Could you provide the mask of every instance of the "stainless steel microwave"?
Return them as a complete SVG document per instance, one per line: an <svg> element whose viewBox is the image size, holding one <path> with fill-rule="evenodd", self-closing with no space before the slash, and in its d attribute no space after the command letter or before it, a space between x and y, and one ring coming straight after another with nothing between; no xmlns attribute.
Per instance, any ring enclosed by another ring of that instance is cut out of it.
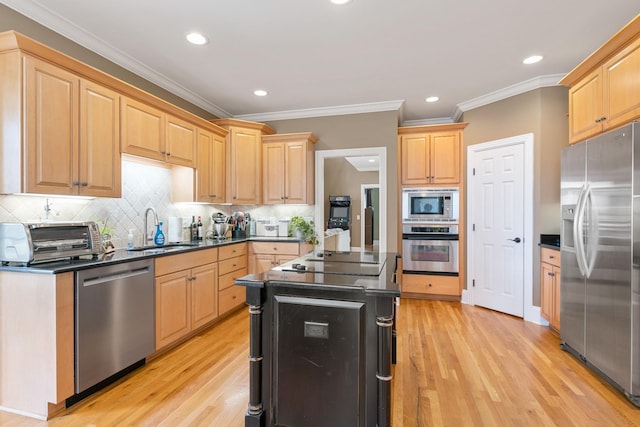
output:
<svg viewBox="0 0 640 427"><path fill-rule="evenodd" d="M417 222L440 222L459 223L459 188L404 188L402 192L402 222L406 223Z"/></svg>

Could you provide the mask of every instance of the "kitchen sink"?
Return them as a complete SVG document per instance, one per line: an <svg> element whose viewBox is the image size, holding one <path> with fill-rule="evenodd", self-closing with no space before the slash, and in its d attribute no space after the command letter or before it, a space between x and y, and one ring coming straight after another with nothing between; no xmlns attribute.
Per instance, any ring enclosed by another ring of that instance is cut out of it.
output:
<svg viewBox="0 0 640 427"><path fill-rule="evenodd" d="M157 254L164 253L172 251L184 250L199 246L199 243L176 243L174 244L168 244L161 246L147 246L135 247L131 249L128 249L128 251L138 252L142 252L145 254Z"/></svg>

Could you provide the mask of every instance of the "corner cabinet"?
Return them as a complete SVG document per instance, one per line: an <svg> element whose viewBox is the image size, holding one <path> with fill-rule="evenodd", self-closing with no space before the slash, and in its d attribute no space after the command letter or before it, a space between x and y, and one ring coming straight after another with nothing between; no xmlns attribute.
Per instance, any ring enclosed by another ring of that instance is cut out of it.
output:
<svg viewBox="0 0 640 427"><path fill-rule="evenodd" d="M422 185L459 184L461 180L461 165L462 131L467 124L463 122L449 125L402 127L398 129L398 139L400 166L400 185Z"/></svg>
<svg viewBox="0 0 640 427"><path fill-rule="evenodd" d="M560 262L560 251L547 248L541 248L540 256L541 262L541 269L540 273L541 283L541 313L543 317L549 321L550 327L556 331L560 332L560 279L561 275Z"/></svg>
<svg viewBox="0 0 640 427"><path fill-rule="evenodd" d="M262 169L263 173L262 179L263 185L263 204L314 204L314 198L315 152L314 145L318 139L311 133L293 133L291 134L278 134L261 137L263 141L262 152L263 165Z"/></svg>
<svg viewBox="0 0 640 427"><path fill-rule="evenodd" d="M2 146L2 169L9 172L0 179L0 190L4 193L21 192L66 195L117 197L121 196L119 123L120 115L120 96L114 91L85 79L65 69L18 51L11 51L0 56L0 88L3 95L0 129L3 135Z"/></svg>
<svg viewBox="0 0 640 427"><path fill-rule="evenodd" d="M233 204L260 204L262 200L262 136L274 134L274 130L265 124L232 119L218 119L211 122L229 131L227 138L227 202Z"/></svg>
<svg viewBox="0 0 640 427"><path fill-rule="evenodd" d="M562 79L559 83L569 87L569 143L575 143L622 125L640 117L640 81L637 77L640 73L640 14L616 34L606 43Z"/></svg>
<svg viewBox="0 0 640 427"><path fill-rule="evenodd" d="M259 274L297 258L303 255L310 250L309 246L305 243L287 242L270 242L266 241L262 242L255 241L249 243L249 274Z"/></svg>

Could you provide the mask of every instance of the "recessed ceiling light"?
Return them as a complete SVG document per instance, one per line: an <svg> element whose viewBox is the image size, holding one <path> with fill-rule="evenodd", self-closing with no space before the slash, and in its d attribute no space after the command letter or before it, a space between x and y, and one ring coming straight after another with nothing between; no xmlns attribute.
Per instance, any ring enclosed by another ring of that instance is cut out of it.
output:
<svg viewBox="0 0 640 427"><path fill-rule="evenodd" d="M257 96L261 96L259 97L265 96L269 93L268 92L264 90L258 89L259 90L255 90L254 93Z"/></svg>
<svg viewBox="0 0 640 427"><path fill-rule="evenodd" d="M426 97L426 102L432 103L438 101L439 99L439 97L435 96L431 96L427 98Z"/></svg>
<svg viewBox="0 0 640 427"><path fill-rule="evenodd" d="M203 45L208 43L208 39L206 37L199 33L193 32L186 34L186 39L191 43L197 45Z"/></svg>
<svg viewBox="0 0 640 427"><path fill-rule="evenodd" d="M338 5L343 5L348 3L352 0L331 0L332 3Z"/></svg>
<svg viewBox="0 0 640 427"><path fill-rule="evenodd" d="M375 163L376 160L374 159L369 159L368 161L371 163Z"/></svg>
<svg viewBox="0 0 640 427"><path fill-rule="evenodd" d="M528 65L536 63L542 60L543 58L543 56L537 55L533 55L523 60L523 63Z"/></svg>

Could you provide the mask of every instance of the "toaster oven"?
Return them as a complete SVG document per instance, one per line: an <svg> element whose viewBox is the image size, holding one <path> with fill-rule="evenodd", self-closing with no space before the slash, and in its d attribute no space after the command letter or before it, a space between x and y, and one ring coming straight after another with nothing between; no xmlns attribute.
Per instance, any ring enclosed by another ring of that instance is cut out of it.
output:
<svg viewBox="0 0 640 427"><path fill-rule="evenodd" d="M102 241L98 225L94 222L53 222L49 223L0 223L0 261L4 265L11 263L19 263L27 265L37 262L47 261L64 258L75 258L81 256L91 256L95 258L103 252Z"/></svg>

